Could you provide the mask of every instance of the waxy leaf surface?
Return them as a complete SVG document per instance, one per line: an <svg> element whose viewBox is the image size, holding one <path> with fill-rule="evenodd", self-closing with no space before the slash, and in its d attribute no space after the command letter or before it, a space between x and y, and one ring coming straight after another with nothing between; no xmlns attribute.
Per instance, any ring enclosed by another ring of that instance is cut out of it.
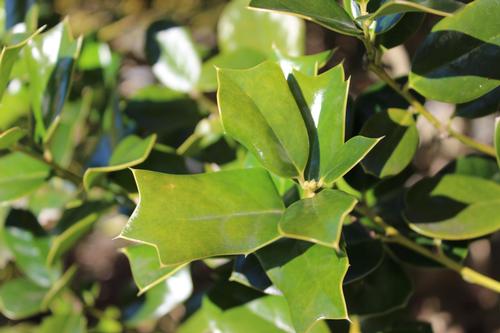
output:
<svg viewBox="0 0 500 333"><path fill-rule="evenodd" d="M326 189L311 198L306 198L296 202L287 208L279 224L280 230L283 236L312 242L339 250L339 244L343 222L356 203L356 199L342 191Z"/></svg>
<svg viewBox="0 0 500 333"><path fill-rule="evenodd" d="M470 3L450 17L446 17L436 24L413 58L412 71L410 75L410 86L426 97L430 99L453 103L464 103L480 97L500 85L500 72L498 64L498 55L500 51L500 22L498 18L500 14L500 0L479 0Z"/></svg>
<svg viewBox="0 0 500 333"><path fill-rule="evenodd" d="M276 174L283 177L299 177L303 175L308 158L309 150L308 137L303 118L279 66L271 62L265 62L251 69L245 70L218 70L218 76L219 88L217 97L223 126L226 132L242 144L258 158L264 167Z"/></svg>
<svg viewBox="0 0 500 333"><path fill-rule="evenodd" d="M271 280L282 293L288 304L293 325L297 333L308 332L317 321L324 319L347 319L348 315L342 288L342 282L349 266L348 259L346 255L331 248L300 241L290 240L283 240L272 244L258 251L257 256Z"/></svg>
<svg viewBox="0 0 500 333"><path fill-rule="evenodd" d="M283 204L268 173L262 169L245 169L195 175L172 175L140 170L133 170L140 196L140 202L120 237L156 246L162 265L182 264L195 260L220 255L247 254L279 238L277 225L284 209ZM194 203L193 197L201 198Z"/></svg>

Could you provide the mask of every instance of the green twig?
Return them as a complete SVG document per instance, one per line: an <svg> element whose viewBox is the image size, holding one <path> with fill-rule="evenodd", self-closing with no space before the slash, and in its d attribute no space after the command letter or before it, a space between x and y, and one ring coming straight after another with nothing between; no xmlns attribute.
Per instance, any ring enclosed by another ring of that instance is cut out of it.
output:
<svg viewBox="0 0 500 333"><path fill-rule="evenodd" d="M445 255L442 251L434 252L423 246L416 243L402 234L395 228L389 225L379 216L373 213L369 208L363 206L359 206L355 209L360 213L367 217L376 225L380 227L384 230L383 240L387 242L393 242L411 250L437 262L461 275L464 280L470 283L478 285L496 292L500 294L500 282L482 274L468 267L463 266Z"/></svg>

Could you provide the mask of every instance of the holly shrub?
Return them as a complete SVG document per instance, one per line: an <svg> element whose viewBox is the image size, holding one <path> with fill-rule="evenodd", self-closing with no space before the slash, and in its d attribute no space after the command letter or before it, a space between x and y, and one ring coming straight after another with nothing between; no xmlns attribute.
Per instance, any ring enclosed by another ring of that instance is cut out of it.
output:
<svg viewBox="0 0 500 333"><path fill-rule="evenodd" d="M500 283L464 264L471 241L489 237L500 229L500 124L487 123L496 136L479 142L431 113L426 99L456 105L453 118L477 118L498 112L500 76L500 0L476 0L466 4L453 0L428 1L424 0L235 0L225 3L217 24L217 48L211 50L194 41L189 25L183 26L159 13L149 22L144 41L145 64L156 80L126 97L118 88L124 56L97 33L74 37L69 24L78 25L78 19L46 20L47 2L4 0L0 76L0 259L0 332L139 332L174 331L188 333L217 332L385 332L432 332L430 324L416 319L406 306L414 288L408 267L425 275L429 266L451 270L479 289L500 293ZM343 63L331 63L335 50L305 55L305 20L360 42L366 48L362 67L379 81L356 96L350 95L350 79L345 73ZM106 298L105 289L75 260L87 250L91 266L103 256L96 247L81 245L98 229L114 242L129 262L133 282L125 272L121 282L112 285L114 299ZM470 151L434 173L422 174L414 163L422 133L417 121L433 126L439 135L432 145L438 146L443 139L458 141ZM408 76L393 78L382 60L386 51L403 43L418 30L426 14L436 23L416 49ZM176 328L163 328L157 320L177 312ZM120 224L118 217L127 216L128 222Z"/></svg>

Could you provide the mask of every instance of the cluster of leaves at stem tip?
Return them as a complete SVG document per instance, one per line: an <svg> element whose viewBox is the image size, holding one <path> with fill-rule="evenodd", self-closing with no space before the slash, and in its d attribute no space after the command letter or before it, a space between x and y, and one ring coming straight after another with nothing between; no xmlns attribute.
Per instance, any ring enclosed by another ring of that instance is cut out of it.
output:
<svg viewBox="0 0 500 333"><path fill-rule="evenodd" d="M225 6L217 25L217 53L207 54L192 38L189 28L166 21L153 22L147 31L145 55L157 82L124 99L117 91L117 78L122 56L94 35L74 39L67 19L50 28L38 26L39 7L31 1L4 1L7 16L2 29L3 48L0 57L0 235L0 309L7 332L121 332L153 323L179 305L186 302L189 311L178 332L331 332L340 322L360 327L362 332L432 332L429 324L412 319L404 308L412 294L412 282L405 272L405 266L450 268L468 282L500 293L500 283L463 265L471 240L489 236L500 229L500 123L492 124L493 146L476 140L443 123L426 109L425 99L455 104L453 117L470 119L493 115L499 108L500 0L475 0L466 5L454 0L343 0L233 0ZM118 237L129 241L122 251L128 259L140 299L134 296L128 303L97 309L100 284L86 284L74 277L79 268L65 260L81 238L118 211L131 216ZM331 67L332 50L305 56L305 20L359 40L366 47L365 67L381 80L350 102L349 85L342 63ZM419 145L418 118L435 127L439 141L446 137L460 142L472 154L459 157L432 176L422 177L412 164ZM381 59L384 52L405 42L420 26L427 14L440 18L415 53L408 76L392 78ZM190 265L210 270L210 287L193 292ZM49 225L41 225L39 220L48 207L62 213Z"/></svg>

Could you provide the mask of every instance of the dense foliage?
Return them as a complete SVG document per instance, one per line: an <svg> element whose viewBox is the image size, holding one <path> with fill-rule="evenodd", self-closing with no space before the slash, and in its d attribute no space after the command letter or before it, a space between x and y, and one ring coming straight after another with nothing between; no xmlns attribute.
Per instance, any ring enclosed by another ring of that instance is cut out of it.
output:
<svg viewBox="0 0 500 333"><path fill-rule="evenodd" d="M490 144L478 141L443 123L426 108L426 99L456 104L454 117L477 118L499 111L500 0L476 0L466 4L453 0L343 0L233 0L226 5L219 19L216 55L193 41L189 28L162 19L148 26L144 54L157 83L138 90L130 99L121 97L116 85L122 56L94 35L73 37L68 20L42 27L39 21L40 7L33 1L4 1L3 49L0 58L0 308L0 332L92 332L155 331L156 320L184 303L187 310L178 332L361 332L433 332L429 324L411 317L405 307L412 293L412 282L405 269L408 264L418 267L436 266L454 271L467 281L500 294L500 282L463 265L471 240L488 237L500 229L500 121ZM94 228L104 228L116 214L130 217L119 234L107 234L123 244L122 253L128 258L135 285L117 286L124 297L115 304L99 305L100 285L77 275L80 268L72 261L76 245ZM331 66L332 49L305 56L305 20L359 40L365 46L365 68L381 80L352 100L349 80L341 63ZM421 177L412 163L419 146L417 119L422 117L445 137L454 138L471 149L472 154L460 157L430 177ZM381 60L385 51L404 42L418 29L426 14L440 18L417 50L407 77L392 78Z"/></svg>

